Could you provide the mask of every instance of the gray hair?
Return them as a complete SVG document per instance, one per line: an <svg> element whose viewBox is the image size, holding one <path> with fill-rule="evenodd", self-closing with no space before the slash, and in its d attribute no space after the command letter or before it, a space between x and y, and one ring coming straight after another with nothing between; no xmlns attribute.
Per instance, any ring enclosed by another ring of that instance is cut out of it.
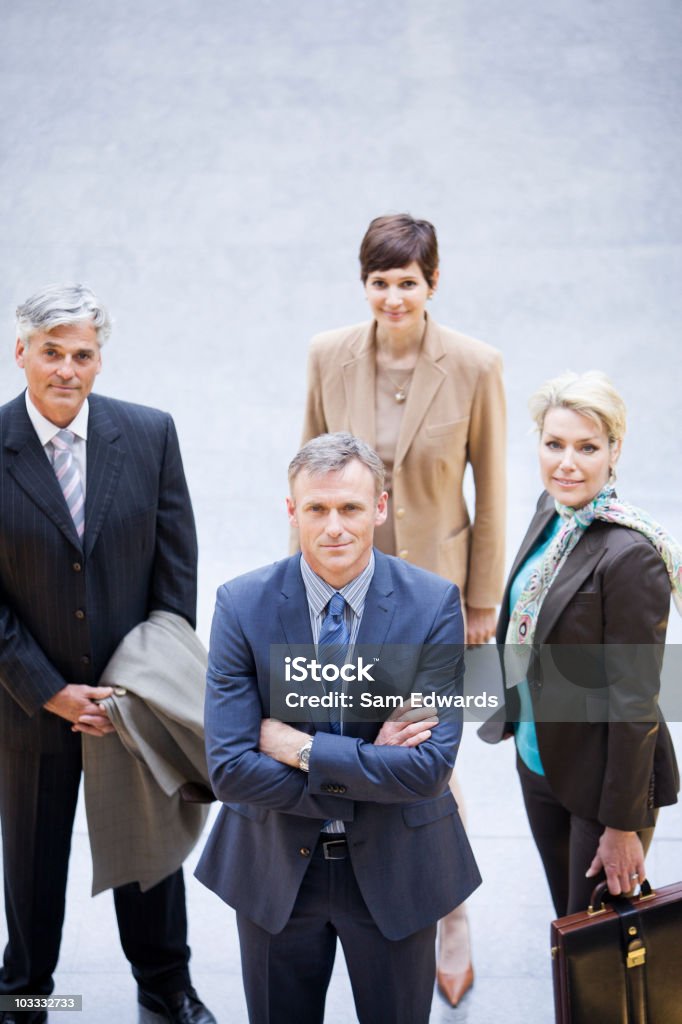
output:
<svg viewBox="0 0 682 1024"><path fill-rule="evenodd" d="M288 467L289 486L292 491L295 479L301 471L305 471L311 476L322 476L329 473L342 470L350 461L356 460L369 469L374 478L376 497L384 491L385 466L374 450L362 440L346 432L331 433L323 434L307 442L294 457Z"/></svg>
<svg viewBox="0 0 682 1024"><path fill-rule="evenodd" d="M608 377L600 371L592 370L579 375L570 371L547 381L534 393L529 401L529 409L539 432L543 429L545 415L551 408L566 408L586 417L596 423L598 427L603 428L611 445L623 439L626 429L626 407L622 398Z"/></svg>
<svg viewBox="0 0 682 1024"><path fill-rule="evenodd" d="M55 285L47 286L31 296L23 303L17 307L16 314L17 335L24 344L28 344L32 335L40 331L47 332L59 326L90 321L96 330L98 344L102 346L111 334L111 319L108 312L90 288L82 284Z"/></svg>

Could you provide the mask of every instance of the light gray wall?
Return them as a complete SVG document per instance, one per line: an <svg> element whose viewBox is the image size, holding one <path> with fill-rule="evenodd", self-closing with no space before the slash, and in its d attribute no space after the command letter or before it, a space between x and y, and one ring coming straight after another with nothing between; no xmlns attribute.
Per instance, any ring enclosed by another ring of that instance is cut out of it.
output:
<svg viewBox="0 0 682 1024"><path fill-rule="evenodd" d="M682 299L680 137L682 9L678 0L490 0L294 2L44 0L2 1L0 216L3 271L0 281L0 401L14 396L22 382L13 362L13 311L18 301L49 280L85 279L108 301L117 321L98 386L102 392L169 409L177 420L197 514L202 552L200 630L206 636L215 586L227 577L285 552L285 465L296 448L300 428L306 348L311 333L366 317L355 259L368 219L381 212L408 210L437 224L442 248L442 284L432 312L441 320L504 350L510 409L510 556L540 489L524 402L539 381L563 369L601 368L610 373L628 401L631 424L620 472L621 494L645 506L682 537L682 470L679 457Z"/></svg>

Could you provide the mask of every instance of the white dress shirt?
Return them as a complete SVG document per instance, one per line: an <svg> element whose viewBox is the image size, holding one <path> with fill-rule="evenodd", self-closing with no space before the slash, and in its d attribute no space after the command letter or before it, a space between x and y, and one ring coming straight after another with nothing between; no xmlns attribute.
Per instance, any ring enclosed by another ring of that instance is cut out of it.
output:
<svg viewBox="0 0 682 1024"><path fill-rule="evenodd" d="M44 417L34 405L27 388L25 395L27 412L45 452L47 458L53 464L52 449L47 447L61 429L68 429L74 433L73 456L79 469L84 497L86 492L86 447L89 412L89 406L87 398L73 421L65 428L61 428Z"/></svg>

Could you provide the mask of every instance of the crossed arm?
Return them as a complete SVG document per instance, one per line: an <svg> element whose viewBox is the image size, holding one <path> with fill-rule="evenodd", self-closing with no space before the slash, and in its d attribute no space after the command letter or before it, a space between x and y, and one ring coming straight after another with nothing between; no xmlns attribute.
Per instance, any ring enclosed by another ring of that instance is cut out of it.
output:
<svg viewBox="0 0 682 1024"><path fill-rule="evenodd" d="M417 801L442 792L451 773L461 732L461 720L452 714L437 725L434 719L385 721L373 743L351 736L338 736L321 730L315 734L309 775L298 769L298 751L311 736L305 731L263 716L263 706L258 687L257 657L240 622L239 609L244 604L227 586L220 587L212 631L207 682L206 735L209 767L214 791L221 800L251 803L306 816L349 820L352 816L352 801L396 802ZM448 588L434 614L432 629L422 645L431 653L424 653L415 681L417 690L423 675L423 687L451 693L461 685L461 630L461 616L456 588ZM343 795L327 795L330 778L342 784L335 792ZM439 672L432 662L440 658Z"/></svg>
<svg viewBox="0 0 682 1024"><path fill-rule="evenodd" d="M279 762L297 768L299 764L298 752L305 743L312 739L308 733L274 719L267 718L262 720L259 739L259 751ZM382 746L416 747L431 737L433 728L439 723L437 717L428 714L426 709L418 709L416 719L406 719L398 715L385 721L382 725L373 745Z"/></svg>

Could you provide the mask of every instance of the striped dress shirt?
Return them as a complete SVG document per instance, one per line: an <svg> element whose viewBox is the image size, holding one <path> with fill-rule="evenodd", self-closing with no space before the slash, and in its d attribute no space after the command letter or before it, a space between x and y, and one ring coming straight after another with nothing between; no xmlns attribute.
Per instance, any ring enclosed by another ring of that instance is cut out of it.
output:
<svg viewBox="0 0 682 1024"><path fill-rule="evenodd" d="M367 594L374 572L375 558L372 550L367 567L356 577L338 591L343 597L345 601L344 617L350 640L346 662L351 660L355 643L358 635ZM322 625L329 602L337 591L314 572L301 555L300 566L308 603L313 640L317 650ZM344 833L345 829L343 822L339 820L326 822L323 832ZM343 735L343 708L340 708L340 730Z"/></svg>

